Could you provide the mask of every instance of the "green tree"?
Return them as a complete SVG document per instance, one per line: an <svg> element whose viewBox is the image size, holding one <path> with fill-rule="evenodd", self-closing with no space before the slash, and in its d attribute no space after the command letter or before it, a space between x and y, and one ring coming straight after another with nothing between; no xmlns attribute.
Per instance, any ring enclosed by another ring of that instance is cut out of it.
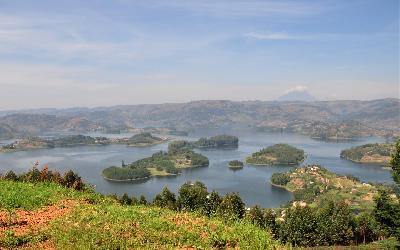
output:
<svg viewBox="0 0 400 250"><path fill-rule="evenodd" d="M246 214L246 219L248 220L255 225L260 226L258 227L265 228L266 226L266 222L264 214L262 210L259 206L255 205L257 206L252 207Z"/></svg>
<svg viewBox="0 0 400 250"><path fill-rule="evenodd" d="M159 194L158 193L154 199L153 204L160 207L164 207L169 209L174 210L176 209L176 201L175 194L170 191L167 187L164 187L163 191Z"/></svg>
<svg viewBox="0 0 400 250"><path fill-rule="evenodd" d="M399 201L392 198L387 190L380 190L378 195L375 199L375 207L373 211L373 214L375 218L384 228L388 234L394 236L400 241L400 206Z"/></svg>
<svg viewBox="0 0 400 250"><path fill-rule="evenodd" d="M119 200L120 203L124 205L130 205L132 204L132 200L128 195L127 193L124 193Z"/></svg>
<svg viewBox="0 0 400 250"><path fill-rule="evenodd" d="M320 245L349 245L353 237L353 225L354 223L352 213L350 209L347 204L343 202L335 203L332 201L327 201L321 207L317 209L318 228L318 232L319 238L317 244Z"/></svg>
<svg viewBox="0 0 400 250"><path fill-rule="evenodd" d="M392 167L392 174L394 181L398 184L400 184L400 139L396 142L395 149L390 162L390 166Z"/></svg>
<svg viewBox="0 0 400 250"><path fill-rule="evenodd" d="M305 207L295 206L297 207L292 207L286 210L286 214L283 218L284 222L281 223L279 233L279 237L283 242L287 242L295 246L315 246L318 241L318 220L316 214L313 209L307 206Z"/></svg>
<svg viewBox="0 0 400 250"><path fill-rule="evenodd" d="M204 212L206 210L207 196L208 194L206 186L202 183L200 182L190 183L192 182L187 182L181 186L179 190L178 205L180 209L180 210L193 211L200 211Z"/></svg>
<svg viewBox="0 0 400 250"><path fill-rule="evenodd" d="M229 193L231 194L226 194L223 198L221 203L218 209L218 215L219 215L223 218L228 220L235 219L242 219L244 215L245 211L245 205L242 200L238 193Z"/></svg>
<svg viewBox="0 0 400 250"><path fill-rule="evenodd" d="M148 202L147 201L144 195L141 195L139 200L139 204L143 205L147 205Z"/></svg>
<svg viewBox="0 0 400 250"><path fill-rule="evenodd" d="M381 233L380 229L379 224L375 219L370 213L365 212L358 215L355 220L356 222L355 231L357 242L361 242L364 244L374 241L378 239Z"/></svg>
<svg viewBox="0 0 400 250"><path fill-rule="evenodd" d="M220 205L222 201L222 199L219 194L215 191L212 191L207 197L206 206L206 210L205 212L207 216L211 216L216 215L217 212Z"/></svg>

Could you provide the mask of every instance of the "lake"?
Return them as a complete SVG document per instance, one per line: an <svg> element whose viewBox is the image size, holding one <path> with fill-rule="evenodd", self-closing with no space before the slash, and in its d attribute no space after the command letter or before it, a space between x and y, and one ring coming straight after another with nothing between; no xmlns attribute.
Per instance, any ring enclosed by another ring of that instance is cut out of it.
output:
<svg viewBox="0 0 400 250"><path fill-rule="evenodd" d="M191 133L189 137L178 137L182 139L194 140L204 136L210 136L224 133L239 136L239 148L235 150L204 150L198 151L209 158L211 164L207 167L185 170L179 176L154 178L139 182L110 182L103 179L101 173L104 168L112 165L120 166L122 159L127 163L152 155L155 151L166 150L168 144L162 144L146 148L135 148L122 145L93 146L47 149L40 150L0 154L0 173L11 169L19 173L30 169L34 162L39 161L40 165L48 164L49 169L56 169L62 172L69 169L76 171L83 177L85 181L95 186L96 191L106 194L120 194L126 193L137 196L144 194L149 201L166 186L176 192L181 185L187 181L200 181L206 184L209 190L215 190L223 194L231 192L238 192L248 207L257 204L263 207L278 207L292 199L292 194L282 189L270 185L269 180L273 173L287 171L293 167L285 166L246 166L241 170L232 171L228 167L228 162L235 159L244 160L246 156L265 147L278 143L287 143L302 149L306 152L307 158L303 164L319 164L334 172L341 174L350 174L357 177L364 182L381 182L392 183L391 172L378 165L366 165L358 164L339 158L340 150L367 143L384 142L382 138L369 137L350 142L327 142L310 139L306 136L291 134L253 132L247 131L235 131L203 129ZM126 137L132 134L110 135L101 134L100 136ZM99 136L100 134L89 134L93 136Z"/></svg>

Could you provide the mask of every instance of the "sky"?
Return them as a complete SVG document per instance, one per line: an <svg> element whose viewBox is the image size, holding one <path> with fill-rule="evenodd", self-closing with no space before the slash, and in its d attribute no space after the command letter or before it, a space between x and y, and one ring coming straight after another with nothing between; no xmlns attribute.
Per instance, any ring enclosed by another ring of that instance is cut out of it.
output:
<svg viewBox="0 0 400 250"><path fill-rule="evenodd" d="M54 107L61 108L81 106L89 107L134 104L176 102L211 99L238 100L273 100L290 91L307 91L321 100L357 99L364 100L392 97L399 98L399 0L322 0L318 1L222 0L54 0L0 0L0 110Z"/></svg>

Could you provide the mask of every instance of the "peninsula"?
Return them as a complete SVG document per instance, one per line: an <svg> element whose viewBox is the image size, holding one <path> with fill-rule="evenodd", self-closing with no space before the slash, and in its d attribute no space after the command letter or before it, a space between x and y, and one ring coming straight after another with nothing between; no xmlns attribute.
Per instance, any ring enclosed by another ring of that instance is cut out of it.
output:
<svg viewBox="0 0 400 250"><path fill-rule="evenodd" d="M375 143L377 144L367 144L350 148L351 149L341 150L340 157L354 162L368 164L372 164L387 165L390 159L391 155L395 151L394 144L390 144L386 143L381 144Z"/></svg>

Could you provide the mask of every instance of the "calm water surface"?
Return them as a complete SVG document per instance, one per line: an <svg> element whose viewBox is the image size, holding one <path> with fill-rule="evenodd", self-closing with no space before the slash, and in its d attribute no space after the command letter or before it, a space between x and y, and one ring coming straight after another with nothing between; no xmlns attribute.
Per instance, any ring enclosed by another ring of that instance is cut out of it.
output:
<svg viewBox="0 0 400 250"><path fill-rule="evenodd" d="M227 133L238 136L241 144L237 150L211 150L199 151L210 159L210 166L200 168L185 170L181 175L173 177L153 178L143 182L125 183L119 183L106 181L100 176L103 168L113 165L120 166L122 159L127 163L150 155L159 150L166 150L167 143L146 148L134 148L121 145L75 147L71 148L61 148L0 154L0 173L11 169L17 172L27 171L35 161L39 161L41 165L48 164L49 168L61 171L72 169L78 172L88 182L94 185L97 191L107 194L113 193L120 194L126 193L137 196L143 194L150 200L166 186L176 192L179 187L187 181L200 181L206 184L210 191L215 190L223 194L230 192L239 192L241 196L248 206L258 204L264 207L277 207L291 199L293 195L286 191L269 185L269 178L275 172L284 172L292 168L285 166L262 167L246 166L241 170L231 171L227 166L229 161L235 159L244 160L246 156L264 147L279 143L288 143L304 150L307 154L307 158L304 164L321 164L330 170L340 174L351 174L366 182L392 182L390 172L377 165L365 165L357 164L341 159L339 155L341 150L349 147L372 142L382 142L382 138L367 138L352 142L341 143L317 141L304 136L291 134L274 134L249 132L206 130L199 130L187 137L180 138L193 140L203 136L209 136L223 133ZM117 136L125 137L130 135L125 134Z"/></svg>

